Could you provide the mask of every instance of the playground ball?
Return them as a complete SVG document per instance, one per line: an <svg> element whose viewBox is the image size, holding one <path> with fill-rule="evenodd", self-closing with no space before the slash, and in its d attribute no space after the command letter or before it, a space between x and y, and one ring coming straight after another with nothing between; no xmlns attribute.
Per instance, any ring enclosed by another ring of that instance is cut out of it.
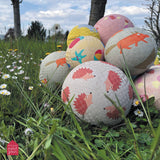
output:
<svg viewBox="0 0 160 160"><path fill-rule="evenodd" d="M133 91L128 79L122 71L118 68L106 62L102 61L90 61L81 64L77 66L69 73L64 82L62 86L61 99L62 97L63 102L67 104L70 103L72 109L75 114L82 120L94 125L98 125L99 123L103 123L109 125L113 125L118 123L122 121L121 114L119 111L112 103L109 98L113 100L118 108L119 108L121 104L121 110L127 115L130 109L132 103L133 95Z"/></svg>
<svg viewBox="0 0 160 160"><path fill-rule="evenodd" d="M76 26L69 32L67 40L67 46L75 39L81 36L93 36L99 39L100 39L100 36L98 32L93 26L85 24L81 24Z"/></svg>
<svg viewBox="0 0 160 160"><path fill-rule="evenodd" d="M70 67L73 68L82 63L87 61L96 60L103 60L104 58L104 46L102 42L98 39L96 37L90 36L82 36L77 38L73 41L71 43L68 47L66 53L66 60Z"/></svg>
<svg viewBox="0 0 160 160"><path fill-rule="evenodd" d="M118 14L112 14L101 18L95 25L94 27L96 28L100 35L100 37L102 41L104 44L105 46L107 42L111 36L120 30L125 29L123 28L134 27L133 23L126 17L122 15Z"/></svg>
<svg viewBox="0 0 160 160"><path fill-rule="evenodd" d="M153 65L155 58L157 54L156 47L156 43L152 36L146 31L144 29L132 27L133 28L127 28L118 32L113 36L110 38L105 47L105 59L106 61L115 65L121 69L123 69L123 67L127 65L131 75L135 76L140 74L144 72L148 69L149 69L151 65Z"/></svg>
<svg viewBox="0 0 160 160"><path fill-rule="evenodd" d="M54 52L46 56L43 60L40 66L40 70L39 77L40 81L46 85L51 88L53 88L57 85L56 84L62 83L69 72L70 70L66 62L65 55L65 51L56 51L58 52Z"/></svg>
<svg viewBox="0 0 160 160"><path fill-rule="evenodd" d="M135 79L134 83L137 90L139 94L143 101L146 101L146 97L147 98L155 97L155 105L159 111L160 109L160 65L155 65L153 66L142 75ZM146 89L146 93L145 95L145 91Z"/></svg>

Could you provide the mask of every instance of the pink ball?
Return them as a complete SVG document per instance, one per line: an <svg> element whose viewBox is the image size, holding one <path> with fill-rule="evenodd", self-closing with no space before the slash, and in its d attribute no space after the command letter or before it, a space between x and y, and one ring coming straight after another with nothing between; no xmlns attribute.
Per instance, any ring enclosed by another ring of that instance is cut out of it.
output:
<svg viewBox="0 0 160 160"><path fill-rule="evenodd" d="M134 84L135 82L135 86L139 94L143 101L146 101L146 97L148 100L148 98L155 97L155 105L158 110L160 110L160 65L157 65L153 66L142 75L135 79ZM146 90L146 95L145 92L145 88Z"/></svg>
<svg viewBox="0 0 160 160"><path fill-rule="evenodd" d="M102 18L96 23L94 27L96 28L100 35L101 41L102 41L105 46L107 42L112 35L121 30L125 28L132 27L134 27L133 23L126 17L122 15L118 14L110 14L112 15L108 15Z"/></svg>

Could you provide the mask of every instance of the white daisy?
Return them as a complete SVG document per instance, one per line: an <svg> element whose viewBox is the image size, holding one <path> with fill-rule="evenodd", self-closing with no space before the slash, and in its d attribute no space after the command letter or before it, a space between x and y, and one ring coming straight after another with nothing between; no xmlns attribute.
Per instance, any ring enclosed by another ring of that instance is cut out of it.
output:
<svg viewBox="0 0 160 160"><path fill-rule="evenodd" d="M17 76L12 76L12 79L17 79Z"/></svg>
<svg viewBox="0 0 160 160"><path fill-rule="evenodd" d="M10 75L8 74L4 74L2 77L2 79L6 79L10 78Z"/></svg>
<svg viewBox="0 0 160 160"><path fill-rule="evenodd" d="M7 86L7 84L1 84L0 87L0 89L5 89Z"/></svg>
<svg viewBox="0 0 160 160"><path fill-rule="evenodd" d="M133 106L135 106L135 107L139 105L140 103L140 102L136 97L133 101Z"/></svg>
<svg viewBox="0 0 160 160"><path fill-rule="evenodd" d="M33 86L29 86L28 89L32 91L33 90Z"/></svg>
<svg viewBox="0 0 160 160"><path fill-rule="evenodd" d="M134 111L134 114L140 117L143 117L143 112L140 110L138 109Z"/></svg>

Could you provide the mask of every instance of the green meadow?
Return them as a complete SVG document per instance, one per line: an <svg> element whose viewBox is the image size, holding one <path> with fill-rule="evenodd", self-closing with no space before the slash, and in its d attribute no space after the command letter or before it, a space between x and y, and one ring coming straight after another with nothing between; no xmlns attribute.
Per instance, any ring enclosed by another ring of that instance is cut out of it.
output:
<svg viewBox="0 0 160 160"><path fill-rule="evenodd" d="M97 126L93 126L76 118L69 105L64 104L61 99L61 85L57 86L57 88L53 90L46 88L39 80L39 72L41 60L49 53L58 50L57 46L60 42L55 43L52 39L45 42L33 40L29 40L25 38L13 41L0 41L0 123L0 159L3 160L59 160L137 160L158 160L160 156L160 115L154 105L154 98L151 98L144 103L138 98L127 117L124 116L122 111L123 121L119 124L109 127L103 124ZM13 139L19 146L19 156L13 156L7 155L7 144ZM135 92L136 92L132 79L127 69L126 68L126 73L130 81ZM66 50L66 42L63 42L62 46L62 50ZM134 112L139 109L138 113Z"/></svg>

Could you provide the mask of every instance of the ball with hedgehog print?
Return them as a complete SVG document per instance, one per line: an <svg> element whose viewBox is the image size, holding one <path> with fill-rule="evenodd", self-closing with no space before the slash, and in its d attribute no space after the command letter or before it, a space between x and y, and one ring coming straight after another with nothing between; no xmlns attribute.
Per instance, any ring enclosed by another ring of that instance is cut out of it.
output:
<svg viewBox="0 0 160 160"><path fill-rule="evenodd" d="M71 107L73 111L80 119L85 121L91 124L98 125L101 123L108 125L114 125L122 121L121 113L118 107L122 107L125 115L127 115L130 110L132 104L133 96L133 91L128 79L124 73L118 68L106 62L102 61L89 61L81 64L75 67L67 76L62 86L62 90L61 95L62 101L67 104L70 103ZM106 97L108 97L114 101L116 105L116 108L111 101Z"/></svg>

